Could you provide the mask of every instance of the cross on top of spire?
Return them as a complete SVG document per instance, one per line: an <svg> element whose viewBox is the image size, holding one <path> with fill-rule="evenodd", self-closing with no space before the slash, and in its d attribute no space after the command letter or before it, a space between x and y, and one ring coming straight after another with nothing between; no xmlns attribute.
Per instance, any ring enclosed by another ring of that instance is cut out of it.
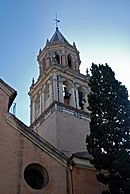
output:
<svg viewBox="0 0 130 194"><path fill-rule="evenodd" d="M53 20L55 21L56 29L58 29L58 24L60 21L57 16L57 12L55 16L57 17L54 19Z"/></svg>

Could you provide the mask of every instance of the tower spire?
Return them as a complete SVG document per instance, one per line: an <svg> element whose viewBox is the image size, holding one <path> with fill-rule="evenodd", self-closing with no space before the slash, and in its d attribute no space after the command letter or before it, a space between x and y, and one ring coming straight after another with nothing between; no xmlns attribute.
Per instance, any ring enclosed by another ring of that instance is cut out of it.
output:
<svg viewBox="0 0 130 194"><path fill-rule="evenodd" d="M55 19L53 19L55 22L56 29L58 29L58 24L60 21L57 16L57 12L55 15Z"/></svg>

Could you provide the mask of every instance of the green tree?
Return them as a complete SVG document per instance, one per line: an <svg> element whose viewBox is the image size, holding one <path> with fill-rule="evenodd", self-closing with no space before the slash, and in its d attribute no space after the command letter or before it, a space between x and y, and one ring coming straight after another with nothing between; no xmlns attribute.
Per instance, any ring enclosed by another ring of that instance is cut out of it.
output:
<svg viewBox="0 0 130 194"><path fill-rule="evenodd" d="M129 156L130 148L130 103L128 99L128 93L126 87L119 82L119 81L115 79L115 74L112 70L107 64L101 65L92 64L91 70L91 74L90 78L89 83L91 90L90 94L88 95L89 109L91 113L90 131L90 135L87 136L86 140L88 152L92 155L91 163L93 164L97 171L97 180L107 185L109 190L103 192L103 194L119 194L123 193L126 194L130 193L130 154Z"/></svg>

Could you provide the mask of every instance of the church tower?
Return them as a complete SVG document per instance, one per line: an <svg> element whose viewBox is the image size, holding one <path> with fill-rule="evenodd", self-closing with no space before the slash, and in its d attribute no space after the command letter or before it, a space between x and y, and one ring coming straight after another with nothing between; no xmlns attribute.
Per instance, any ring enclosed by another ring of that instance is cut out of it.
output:
<svg viewBox="0 0 130 194"><path fill-rule="evenodd" d="M80 58L79 53L74 42L72 46L67 40L66 40L57 27L51 39L49 41L48 38L44 48L40 50L37 58L39 65L39 76L36 83L32 82L29 93L31 101L30 107L30 111L31 129L36 132L50 143L65 154L70 155L75 152L86 151L86 136L89 132L89 120L90 122L89 114L87 108L88 105L87 100L87 96L89 92L88 82L89 76L80 73Z"/></svg>

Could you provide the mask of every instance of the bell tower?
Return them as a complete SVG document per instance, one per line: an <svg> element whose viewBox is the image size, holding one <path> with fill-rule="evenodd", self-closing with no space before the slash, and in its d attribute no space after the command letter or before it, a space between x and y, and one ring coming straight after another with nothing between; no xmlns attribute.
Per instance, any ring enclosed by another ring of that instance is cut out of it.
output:
<svg viewBox="0 0 130 194"><path fill-rule="evenodd" d="M75 42L71 45L65 38L61 33L57 27L51 39L49 41L48 38L44 48L40 50L37 58L39 65L39 76L36 83L32 82L29 93L31 101L30 108L30 116L31 124L30 128L35 131L41 136L54 146L67 155L69 155L75 152L84 151L86 150L85 139L86 141L86 136L89 132L89 120L90 122L89 114L87 108L87 96L89 92L88 82L89 76L80 73L80 62L79 52L76 47Z"/></svg>

